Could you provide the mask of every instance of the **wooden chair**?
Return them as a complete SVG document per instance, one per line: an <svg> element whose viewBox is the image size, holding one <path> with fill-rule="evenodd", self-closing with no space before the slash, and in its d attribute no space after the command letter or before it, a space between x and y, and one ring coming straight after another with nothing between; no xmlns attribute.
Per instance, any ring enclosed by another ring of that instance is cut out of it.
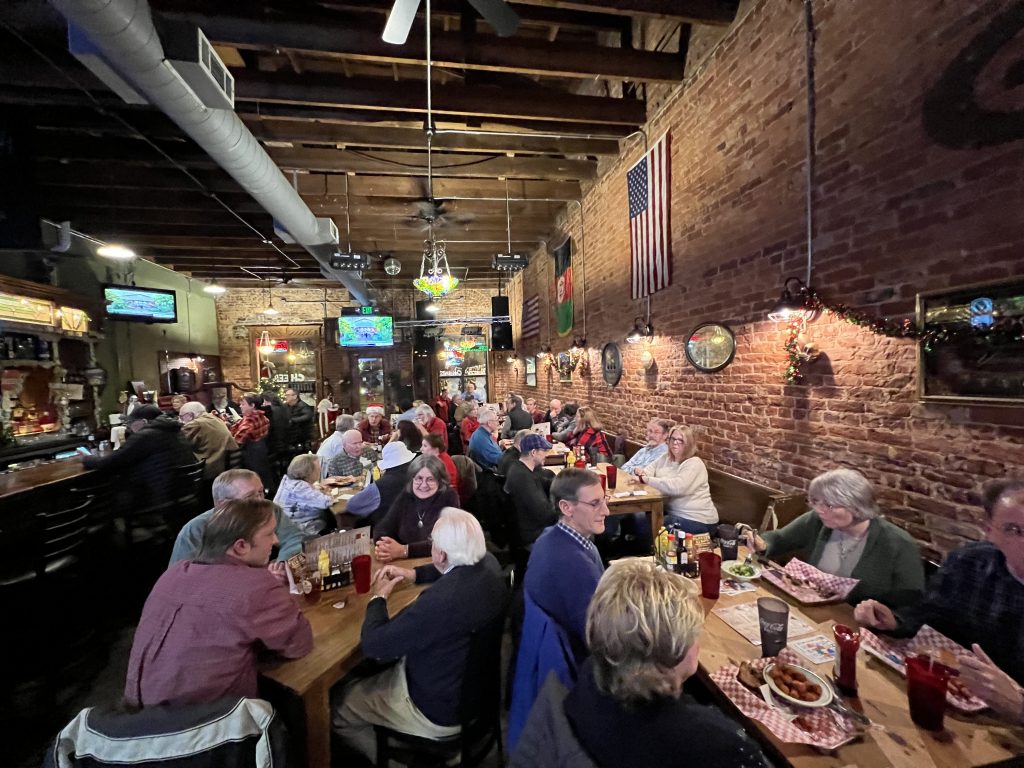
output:
<svg viewBox="0 0 1024 768"><path fill-rule="evenodd" d="M501 693L501 652L506 606L502 606L500 613L484 626L472 634L464 673L459 705L461 732L457 735L441 739L431 739L408 735L382 726L375 726L378 768L387 768L391 761L408 766L449 766L458 758L458 765L468 768L479 765L497 745L500 766L505 764L500 719Z"/></svg>

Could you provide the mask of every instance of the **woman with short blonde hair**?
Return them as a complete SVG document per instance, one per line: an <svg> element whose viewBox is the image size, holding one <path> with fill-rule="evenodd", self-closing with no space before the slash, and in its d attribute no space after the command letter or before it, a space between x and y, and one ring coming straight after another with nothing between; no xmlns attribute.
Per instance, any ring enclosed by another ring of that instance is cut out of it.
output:
<svg viewBox="0 0 1024 768"><path fill-rule="evenodd" d="M319 487L320 469L320 457L314 454L306 453L293 457L274 497L274 502L279 505L287 516L307 535L316 535L337 526L330 509L333 499L329 494L323 492Z"/></svg>
<svg viewBox="0 0 1024 768"><path fill-rule="evenodd" d="M742 728L715 708L700 705L682 692L683 682L697 670L704 611L693 583L660 569L648 559L627 559L614 562L601 578L588 608L586 636L591 656L581 665L575 687L568 694L552 674L533 707L510 761L511 768L548 768L580 766L649 768L680 765L763 768L768 765L757 746L743 734Z"/></svg>
<svg viewBox="0 0 1024 768"><path fill-rule="evenodd" d="M696 456L696 443L693 431L689 426L676 425L670 430L667 442L669 452L635 474L641 483L647 483L667 497L666 525L692 534L709 533L716 529L719 519L717 510L711 498L707 468L701 459Z"/></svg>

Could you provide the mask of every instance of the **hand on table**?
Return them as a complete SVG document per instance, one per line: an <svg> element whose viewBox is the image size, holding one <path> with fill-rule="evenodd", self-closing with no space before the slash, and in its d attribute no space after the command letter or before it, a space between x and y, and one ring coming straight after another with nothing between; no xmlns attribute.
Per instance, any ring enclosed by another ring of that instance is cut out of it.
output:
<svg viewBox="0 0 1024 768"><path fill-rule="evenodd" d="M888 631L894 630L897 626L898 622L892 610L877 601L869 599L861 602L855 607L854 616L856 620L860 625Z"/></svg>
<svg viewBox="0 0 1024 768"><path fill-rule="evenodd" d="M984 701L997 713L1017 723L1024 722L1024 690L1007 674L1000 669L987 655L978 644L972 644L972 654L961 654L959 658L961 669L960 679L973 695Z"/></svg>
<svg viewBox="0 0 1024 768"><path fill-rule="evenodd" d="M394 565L385 565L377 572L377 577L383 579L391 579L398 577L411 582L415 582L415 570Z"/></svg>
<svg viewBox="0 0 1024 768"><path fill-rule="evenodd" d="M647 475L641 470L638 469L633 471L634 476L639 483L643 484L647 484Z"/></svg>
<svg viewBox="0 0 1024 768"><path fill-rule="evenodd" d="M378 561L386 563L399 559L408 558L408 546L401 544L390 537L384 536L377 541L375 547L375 556Z"/></svg>
<svg viewBox="0 0 1024 768"><path fill-rule="evenodd" d="M288 581L286 571L286 564L281 561L276 561L268 564L267 568L271 575L280 583L287 586Z"/></svg>
<svg viewBox="0 0 1024 768"><path fill-rule="evenodd" d="M380 570L375 574L371 583L371 587L374 596L381 597L386 599L398 584L405 578L401 575L395 576L388 575L389 571L385 568Z"/></svg>

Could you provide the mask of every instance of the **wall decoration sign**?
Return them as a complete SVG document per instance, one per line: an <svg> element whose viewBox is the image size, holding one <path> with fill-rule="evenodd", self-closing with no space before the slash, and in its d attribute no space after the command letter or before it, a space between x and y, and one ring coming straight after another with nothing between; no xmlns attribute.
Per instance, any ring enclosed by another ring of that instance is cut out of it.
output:
<svg viewBox="0 0 1024 768"><path fill-rule="evenodd" d="M525 357L526 370L525 375L526 379L525 382L526 386L537 387L537 357L529 355Z"/></svg>
<svg viewBox="0 0 1024 768"><path fill-rule="evenodd" d="M701 372L712 373L723 369L732 362L736 348L735 336L729 327L723 324L711 322L705 322L697 326L688 336L684 350L687 361Z"/></svg>
<svg viewBox="0 0 1024 768"><path fill-rule="evenodd" d="M620 351L618 347L615 343L608 343L603 347L601 356L602 366L602 373L605 383L613 387L619 383L622 373L622 359Z"/></svg>
<svg viewBox="0 0 1024 768"><path fill-rule="evenodd" d="M0 320L5 320L24 323L50 326L54 325L55 308L53 302L0 292Z"/></svg>
<svg viewBox="0 0 1024 768"><path fill-rule="evenodd" d="M565 383L572 381L572 373L573 367L571 357L568 352L560 352L556 358L556 365L559 376L559 382Z"/></svg>
<svg viewBox="0 0 1024 768"><path fill-rule="evenodd" d="M991 284L917 294L917 322L927 341L919 341L918 392L921 400L939 402L982 402L994 404L1024 404L1024 279L1009 283Z"/></svg>

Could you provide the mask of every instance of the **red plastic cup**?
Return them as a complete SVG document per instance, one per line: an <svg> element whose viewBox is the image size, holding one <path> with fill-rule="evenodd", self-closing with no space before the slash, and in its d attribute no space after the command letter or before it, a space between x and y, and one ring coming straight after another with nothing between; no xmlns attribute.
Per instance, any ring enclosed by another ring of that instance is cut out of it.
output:
<svg viewBox="0 0 1024 768"><path fill-rule="evenodd" d="M543 436L547 439L548 442L553 444L554 443L554 439L552 435L551 434L547 434Z"/></svg>
<svg viewBox="0 0 1024 768"><path fill-rule="evenodd" d="M598 474L601 484L603 493L607 493L607 480L605 474Z"/></svg>
<svg viewBox="0 0 1024 768"><path fill-rule="evenodd" d="M576 461L574 465L576 468L585 469L586 467L586 461L581 459Z"/></svg>
<svg viewBox="0 0 1024 768"><path fill-rule="evenodd" d="M614 490L617 484L617 468L614 464L609 464L606 469L607 484L607 488Z"/></svg>
<svg viewBox="0 0 1024 768"><path fill-rule="evenodd" d="M848 695L856 695L857 690L856 669L856 656L861 640L860 632L842 624L835 624L833 630L837 648L836 659L834 669L834 676L836 683L842 692Z"/></svg>
<svg viewBox="0 0 1024 768"><path fill-rule="evenodd" d="M948 679L953 675L951 669L924 654L906 658L907 676L907 688L911 720L921 728L932 731L943 731Z"/></svg>
<svg viewBox="0 0 1024 768"><path fill-rule="evenodd" d="M371 557L368 555L360 555L353 558L352 563L352 568L353 576L357 593L362 594L366 593L370 590L371 574Z"/></svg>
<svg viewBox="0 0 1024 768"><path fill-rule="evenodd" d="M717 553L705 551L698 554L698 559L702 591L703 597L710 599L718 599L720 592L721 570L722 559Z"/></svg>

